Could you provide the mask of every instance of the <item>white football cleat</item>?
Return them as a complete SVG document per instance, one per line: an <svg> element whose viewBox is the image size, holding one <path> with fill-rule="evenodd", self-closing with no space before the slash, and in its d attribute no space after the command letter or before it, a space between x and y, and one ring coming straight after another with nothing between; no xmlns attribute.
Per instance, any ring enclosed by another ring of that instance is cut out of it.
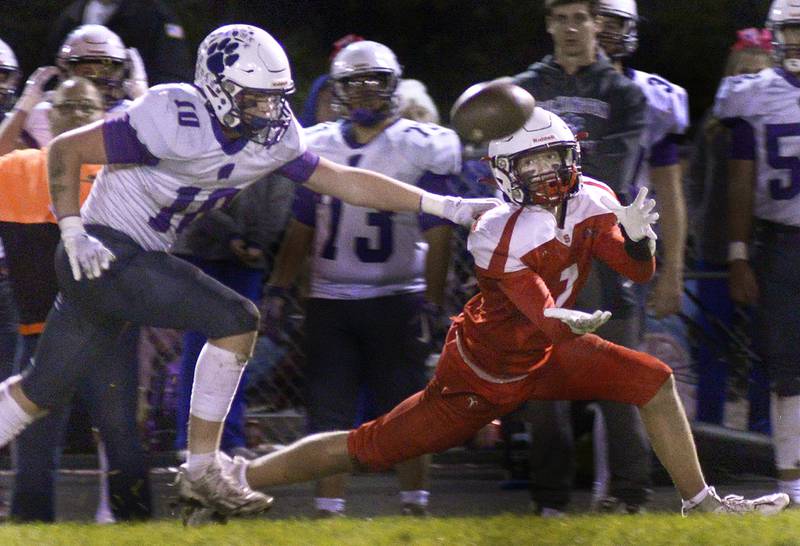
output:
<svg viewBox="0 0 800 546"><path fill-rule="evenodd" d="M779 493L767 495L753 499L747 499L738 495L728 495L721 499L712 486L704 500L693 506L689 506L685 501L682 507L682 515L701 513L732 514L757 513L764 515L774 515L782 511L789 505L790 500L787 494Z"/></svg>
<svg viewBox="0 0 800 546"><path fill-rule="evenodd" d="M229 475L221 463L209 466L206 472L196 480L191 480L188 474L186 463L179 468L177 480L179 502L188 507L199 509L184 511L184 523L194 525L210 521L221 521L230 516L251 516L264 512L270 508L273 502L273 497L254 491ZM206 521L197 521L203 518L195 512L208 513Z"/></svg>

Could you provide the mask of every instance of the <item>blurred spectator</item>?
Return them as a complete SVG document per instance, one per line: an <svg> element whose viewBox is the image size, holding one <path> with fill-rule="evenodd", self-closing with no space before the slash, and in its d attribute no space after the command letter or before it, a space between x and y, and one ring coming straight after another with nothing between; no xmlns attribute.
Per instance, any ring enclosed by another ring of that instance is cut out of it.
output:
<svg viewBox="0 0 800 546"><path fill-rule="evenodd" d="M318 76L313 82L308 95L298 119L302 126L307 128L317 124L338 119L340 115L334 104L333 86L328 73ZM330 62L341 49L352 43L365 39L357 34L348 34L333 42L329 58Z"/></svg>
<svg viewBox="0 0 800 546"><path fill-rule="evenodd" d="M271 269L275 247L288 221L295 184L279 174L270 174L242 191L228 207L209 212L188 226L179 236L171 251L193 264L215 279L246 297L258 305L261 300L264 279ZM201 333L189 331L184 334L179 380L175 448L182 451L187 449L187 428L195 364L206 339ZM232 456L239 455L251 458L254 454L248 450L245 429L246 400L244 395L250 371L248 366L241 379L223 428L221 449Z"/></svg>
<svg viewBox="0 0 800 546"><path fill-rule="evenodd" d="M45 319L59 291L51 261L41 258L53 255L59 239L59 230L50 208L46 164L46 150L27 149L0 157L0 234L6 242L9 269L20 314L20 328L24 343L20 367L24 367L34 354ZM136 328L127 328L112 351L102 356L104 365L90 369L77 393L89 410L92 420L107 448L111 508L115 518L123 520L148 518L151 513L148 470L135 422L137 383L135 360ZM60 450L69 410L65 407L51 412L22 433L17 440L15 459L16 475L11 516L22 521L55 521L54 472L58 470ZM50 117L53 133L58 134L101 118L103 111L103 101L97 89L87 79L67 79L54 94ZM91 188L91 180L100 167L87 165L82 168L81 199L85 199Z"/></svg>
<svg viewBox="0 0 800 546"><path fill-rule="evenodd" d="M381 415L424 386L427 380L425 365L437 327L443 327L442 302L450 255L451 225L426 214L391 213L356 207L300 187L296 194L292 218L270 281L262 321L276 320L281 316L287 291L311 250L311 285L306 318L307 365L306 374L309 433L351 428L356 423L360 388L365 387L371 395L375 413ZM448 179L460 169L460 145L454 132L436 125L399 118L397 89L401 68L390 48L375 42L361 40L342 49L332 61L331 76L337 101L345 118L336 123L321 124L307 129L308 149L336 162L376 171L437 193L446 191ZM425 514L428 500L427 473L428 455L397 465L404 514L417 515ZM315 505L320 517L345 513L345 476L331 476L317 483Z"/></svg>
<svg viewBox="0 0 800 546"><path fill-rule="evenodd" d="M0 154L7 153L13 149L28 147L39 148L48 145L53 137L50 130L49 113L51 108L50 93L44 92L45 85L54 77L64 78L75 76L84 77L92 81L102 94L106 112L116 112L126 108L129 102L147 90L147 79L141 57L135 49L126 47L119 37L107 28L100 25L84 25L71 32L62 45L56 59L57 66L42 66L30 76L13 112L0 127Z"/></svg>
<svg viewBox="0 0 800 546"><path fill-rule="evenodd" d="M29 78L12 114L7 116L0 127L0 155L17 147L41 148L48 145L53 136L51 129L52 93L44 93L44 86L55 76L65 77L82 76L90 80L100 92L105 111L115 112L125 109L131 102L127 99L143 91L144 67L137 52L126 48L118 36L102 25L84 25L71 32L59 50L57 62L60 68L53 66L40 67ZM19 459L31 462L20 472L26 475L47 474L38 470L41 465L57 465L57 460L51 453L63 441L59 436L47 437L47 423L34 426L34 432L23 434L23 439L18 442ZM123 491L115 494L119 502L113 509L123 519L149 517L149 496L145 508L125 507L137 503L128 499L130 494ZM104 471L101 475L101 506L98 510L98 519L111 519L108 508L102 506L103 499L108 499L108 488L126 488L129 484L117 478L108 483ZM135 360L137 329L127 330L120 344L119 358ZM122 387L115 392L129 404L125 409L135 408L137 382L135 374L119 384L131 391L122 394ZM106 447L111 457L120 457L115 451L128 450L125 443L116 446L104 446L101 438L97 443L101 471L107 466ZM28 510L26 517L34 519L49 519L53 510L42 505ZM69 425L83 425L80 418L87 395L80 399ZM121 419L119 430L130 432L128 419L108 412L108 419ZM102 390L94 392L93 388L103 389L100 383L87 385L92 396L102 396ZM50 416L57 427L69 412L65 409L62 417ZM52 301L51 297L41 312L46 315ZM42 489L42 499L49 499L48 490ZM55 278L52 278L51 290L56 290ZM42 278L51 280L52 274ZM44 449L40 445L47 445L50 450Z"/></svg>
<svg viewBox="0 0 800 546"><path fill-rule="evenodd" d="M800 8L795 1L774 0L766 22L773 35L773 51L776 65L761 72L725 78L717 94L713 115L731 127L731 142L728 166L728 253L730 294L735 304L753 307L755 319L754 330L755 346L767 369L772 393L772 436L780 491L788 494L794 505L800 504L800 357L797 348L800 344L800 186L798 166L800 129Z"/></svg>
<svg viewBox="0 0 800 546"><path fill-rule="evenodd" d="M423 123L427 123L440 124L440 119L438 109L433 100L427 92L427 88L422 82L412 79L402 79L398 85L397 91L399 103L399 116Z"/></svg>
<svg viewBox="0 0 800 546"><path fill-rule="evenodd" d="M694 269L703 275L691 283L696 291L698 310L694 318L702 328L702 338L696 345L694 357L697 364L698 382L696 420L723 425L726 396L729 386L728 376L732 366L738 361L732 337L743 328L741 318L737 321L730 295L727 271L728 224L726 203L728 198L728 179L727 162L730 143L730 131L714 118L710 107L703 117L695 138L686 188L689 206L690 225L696 257ZM749 28L737 31L737 40L731 49L726 62L723 77L757 73L773 65L772 56L771 33L766 29ZM768 384L761 363L751 362L750 380L748 390L749 408L748 429L760 432L769 432L769 401Z"/></svg>
<svg viewBox="0 0 800 546"><path fill-rule="evenodd" d="M546 0L546 29L553 39L554 52L515 77L514 81L536 96L538 106L558 114L581 141L582 173L609 185L624 203L634 176L646 124L647 100L636 84L618 72L598 45L597 1L592 0ZM536 512L545 515L561 514L569 501L575 467L574 443L568 402L537 401L528 403L525 413L532 425L531 464L531 493ZM650 450L635 407L601 401L607 427L621 434L613 444L621 446L612 459L611 494L633 508L646 502L650 475ZM608 266L596 260L586 284L575 303L579 309L612 311L612 318L596 332L601 337L633 349L638 344L641 328L641 315L634 287Z"/></svg>
<svg viewBox="0 0 800 546"><path fill-rule="evenodd" d="M147 75L151 85L174 82L192 82L194 67L183 27L166 2L159 0L77 0L69 5L55 22L48 38L42 62L46 63L55 57L67 35L80 25L95 24L106 26L118 35L126 45L138 49L147 69Z"/></svg>
<svg viewBox="0 0 800 546"><path fill-rule="evenodd" d="M18 341L18 320L17 313L13 298L12 289L8 276L8 269L3 244L0 240L0 382L12 375L14 362ZM16 99L16 95L20 77L19 64L13 51L4 41L0 40L0 115L4 118L11 109ZM8 517L9 505L6 498L6 491L0 487L0 521Z"/></svg>
<svg viewBox="0 0 800 546"><path fill-rule="evenodd" d="M0 381L11 375L17 343L17 335L18 319L15 306L13 302L12 289L8 277L8 269L3 244L0 240ZM5 118L11 110L16 100L16 96L20 75L18 62L12 49L0 39L0 117ZM0 499L0 517L2 517L3 503Z"/></svg>

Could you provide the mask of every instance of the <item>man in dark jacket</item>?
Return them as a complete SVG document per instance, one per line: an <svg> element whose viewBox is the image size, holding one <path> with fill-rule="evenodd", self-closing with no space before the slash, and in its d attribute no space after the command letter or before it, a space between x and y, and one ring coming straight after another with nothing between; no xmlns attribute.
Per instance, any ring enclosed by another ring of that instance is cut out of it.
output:
<svg viewBox="0 0 800 546"><path fill-rule="evenodd" d="M184 29L175 15L162 0L77 0L66 8L56 22L48 38L42 64L49 64L56 55L66 36L75 28L84 24L99 24L105 26L117 34L128 47L136 48L142 57L150 85L165 83L193 81L194 67L185 36Z"/></svg>
<svg viewBox="0 0 800 546"><path fill-rule="evenodd" d="M559 115L581 140L582 172L611 186L622 200L626 198L638 164L646 120L646 97L634 83L618 73L598 45L597 36L599 29L596 0L546 0L546 27L554 42L554 52L515 77L514 81L532 93L538 105ZM524 410L532 425L531 492L536 511L544 515L556 515L564 511L569 499L575 464L569 402L533 402ZM601 402L600 406L607 424L610 446L611 494L619 498L626 507L636 512L647 500L650 477L650 457L648 444L634 407L610 402ZM593 273L576 304L582 308L611 310L614 317L597 332L602 338L633 348L638 342L642 317L633 287L604 264L598 262L593 265Z"/></svg>

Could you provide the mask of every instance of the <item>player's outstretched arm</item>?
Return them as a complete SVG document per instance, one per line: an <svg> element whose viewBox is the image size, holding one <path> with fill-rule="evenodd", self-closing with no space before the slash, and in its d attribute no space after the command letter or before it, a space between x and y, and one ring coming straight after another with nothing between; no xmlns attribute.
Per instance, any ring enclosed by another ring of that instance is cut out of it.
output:
<svg viewBox="0 0 800 546"><path fill-rule="evenodd" d="M424 212L445 218L456 223L468 225L484 212L500 204L498 199L466 199L450 196L440 196L375 172L345 166L320 158L319 164L306 184L309 189L336 197L352 205L396 212Z"/></svg>
<svg viewBox="0 0 800 546"><path fill-rule="evenodd" d="M90 279L99 277L115 257L100 241L88 235L80 218L80 170L82 164L104 164L108 162L103 133L103 120L64 133L53 140L48 151L48 177L50 194L54 213L58 220L62 238L75 280L79 281L84 276Z"/></svg>

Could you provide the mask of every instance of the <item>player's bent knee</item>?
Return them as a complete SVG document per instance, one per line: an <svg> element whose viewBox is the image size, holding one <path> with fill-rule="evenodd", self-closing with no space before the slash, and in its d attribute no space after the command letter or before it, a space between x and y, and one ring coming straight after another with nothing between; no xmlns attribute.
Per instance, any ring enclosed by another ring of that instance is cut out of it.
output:
<svg viewBox="0 0 800 546"><path fill-rule="evenodd" d="M240 298L225 307L224 311L217 313L209 312L209 322L203 334L209 339L220 339L253 332L257 332L260 319L260 314L256 305L251 301L245 298Z"/></svg>

